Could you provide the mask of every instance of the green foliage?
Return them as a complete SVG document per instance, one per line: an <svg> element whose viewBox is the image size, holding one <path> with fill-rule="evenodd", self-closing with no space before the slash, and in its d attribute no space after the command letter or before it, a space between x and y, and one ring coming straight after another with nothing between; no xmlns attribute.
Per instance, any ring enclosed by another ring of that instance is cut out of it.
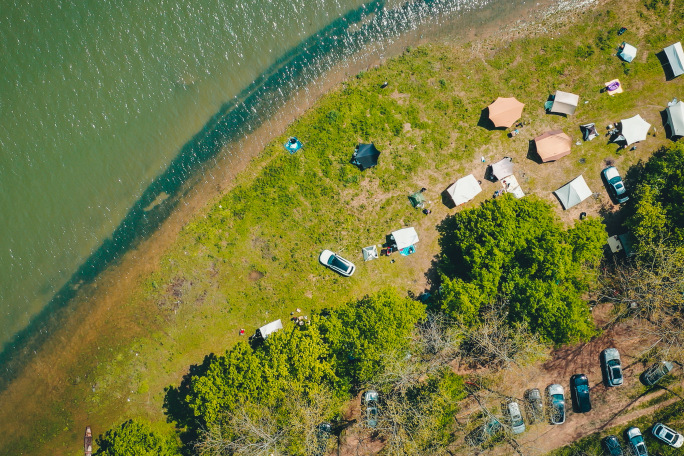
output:
<svg viewBox="0 0 684 456"><path fill-rule="evenodd" d="M357 301L345 304L331 312L328 316L319 318L320 330L324 341L328 344L332 353L337 361L338 376L352 385L356 385L373 380L374 375L383 368L383 354L407 347L412 332L417 322L425 317L424 305L416 301L402 297L393 289L387 289L377 294L365 297Z"/></svg>
<svg viewBox="0 0 684 456"><path fill-rule="evenodd" d="M133 420L129 420L116 427L109 430L104 434L97 438L97 444L99 448L94 454L97 456L171 456L180 454L174 441L170 439L153 432L148 424Z"/></svg>
<svg viewBox="0 0 684 456"><path fill-rule="evenodd" d="M185 399L189 407L201 423L214 423L225 413L230 412L245 403L252 402L268 407L277 405L289 394L295 393L313 397L322 387L333 386L337 383L332 362L329 358L327 345L323 342L317 329L312 325L301 327L290 326L269 336L263 345L254 350L244 343L238 343L223 356L216 357L211 362L206 372L192 377L189 387L189 393Z"/></svg>
<svg viewBox="0 0 684 456"><path fill-rule="evenodd" d="M586 59L590 57L595 54L594 47L590 44L586 44L588 45L582 45L578 46L575 52L575 56L579 59Z"/></svg>
<svg viewBox="0 0 684 456"><path fill-rule="evenodd" d="M440 228L440 243L442 250L441 269L443 273L442 292L440 298L443 309L454 318L468 324L476 324L487 306L508 304L508 317L511 322L526 322L534 332L555 343L565 343L588 339L594 332L589 311L581 296L595 277L595 267L601 257L605 232L599 221L588 219L565 231L548 204L533 198L518 200L510 196L484 202L481 207L460 212L444 222Z"/></svg>
<svg viewBox="0 0 684 456"><path fill-rule="evenodd" d="M628 221L628 225L640 244L650 245L662 239L666 239L676 245L684 245L684 144L677 143L669 148L658 151L651 158L638 172L639 181L633 193L633 202L632 215Z"/></svg>

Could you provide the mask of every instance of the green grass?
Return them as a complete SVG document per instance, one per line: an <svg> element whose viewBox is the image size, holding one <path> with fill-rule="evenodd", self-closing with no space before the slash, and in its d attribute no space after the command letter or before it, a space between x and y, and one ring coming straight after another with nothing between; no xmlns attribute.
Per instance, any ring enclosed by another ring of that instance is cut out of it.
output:
<svg viewBox="0 0 684 456"><path fill-rule="evenodd" d="M467 170L475 157L509 149L524 157L528 142L508 139L504 131L476 127L483 109L498 96L515 96L526 105L523 119L532 121L525 133L559 127L579 139L578 124L594 120L598 126L660 106L673 97L681 80L670 82L664 91L664 75L655 53L681 33L681 6L675 4L675 15L664 14L666 3L651 0L646 8L643 3L623 2L580 14L578 22L557 34L532 36L512 41L492 41L481 58L449 45L434 44L410 49L382 66L362 73L335 88L263 150L237 179L236 186L184 227L174 247L163 257L159 270L148 278L125 309L127 320L113 323L123 337L105 337L71 369L70 378L81 377L59 399L49 398L31 433L21 431L0 443L0 453L13 454L20 450L41 453L42 446L30 447L36 432L46 447L63 448L81 432L82 423L74 423L75 410L87 408L100 433L125 418L140 416L151 418L159 429L168 429L161 411L164 386L179 383L179 377L210 352L222 352L238 339L238 328L250 330L276 318L286 318L297 306L308 311L334 306L388 285L417 292L415 283L425 272L406 260L399 265L377 260L362 265L350 280L333 274L319 266L316 255L324 248L334 249L359 265L361 247L384 241L384 235L400 227L428 223L421 213L410 208L406 195L424 186L436 195ZM563 165L575 172L601 167L601 161L615 150L599 138L574 149L573 159L586 158L584 166L569 160ZM582 95L577 115L569 118L543 115L545 97L559 89ZM347 163L357 142L374 142L382 152L379 166L363 173ZM624 39L640 49L635 62L626 65L617 60L614 49ZM598 92L605 82L616 77L622 81L626 92L613 98ZM282 143L293 134L306 144L303 150L292 156L283 151ZM545 179L531 175L524 185L532 190L549 186ZM637 161L634 154L624 155L623 169ZM419 248L438 253L436 244L420 243ZM621 38L615 32L622 24L631 30ZM586 180L599 189L599 174ZM384 80L391 81L388 89L379 88ZM439 205L439 196L432 196L433 205Z"/></svg>

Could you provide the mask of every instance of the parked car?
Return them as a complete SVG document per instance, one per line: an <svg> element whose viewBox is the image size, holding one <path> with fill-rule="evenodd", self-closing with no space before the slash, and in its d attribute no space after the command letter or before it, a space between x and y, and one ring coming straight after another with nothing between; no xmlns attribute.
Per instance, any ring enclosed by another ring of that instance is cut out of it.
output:
<svg viewBox="0 0 684 456"><path fill-rule="evenodd" d="M378 422L378 400L379 394L374 390L368 390L364 395L364 401L366 412L366 423L368 426L373 428L377 426Z"/></svg>
<svg viewBox="0 0 684 456"><path fill-rule="evenodd" d="M607 386L617 386L623 384L623 378L620 357L618 350L614 348L609 348L602 351L600 357L602 370L604 375L604 380Z"/></svg>
<svg viewBox="0 0 684 456"><path fill-rule="evenodd" d="M507 403L507 410L508 416L510 420L511 427L513 434L519 434L525 431L525 426L521 411L519 405L516 401L512 401Z"/></svg>
<svg viewBox="0 0 684 456"><path fill-rule="evenodd" d="M627 441L633 452L635 456L648 456L648 452L642 435L638 427L630 427L626 432Z"/></svg>
<svg viewBox="0 0 684 456"><path fill-rule="evenodd" d="M466 442L472 446L478 446L486 442L497 433L501 431L503 427L497 418L491 417L486 423L470 432L465 438Z"/></svg>
<svg viewBox="0 0 684 456"><path fill-rule="evenodd" d="M538 388L532 388L534 389L529 389L525 392L524 396L526 400L526 406L528 418L531 424L542 419L543 415L543 404L541 392Z"/></svg>
<svg viewBox="0 0 684 456"><path fill-rule="evenodd" d="M629 200L626 190L618 171L614 166L606 167L602 172L602 175L604 179L611 197L617 203L621 204Z"/></svg>
<svg viewBox="0 0 684 456"><path fill-rule="evenodd" d="M354 273L355 269L355 265L349 261L329 250L324 250L319 257L319 261L324 265L344 276L350 277Z"/></svg>
<svg viewBox="0 0 684 456"><path fill-rule="evenodd" d="M680 448L684 443L684 438L681 434L677 432L665 425L661 423L657 423L652 429L652 435L663 442L675 448Z"/></svg>
<svg viewBox="0 0 684 456"><path fill-rule="evenodd" d="M616 436L610 435L602 439L602 445L606 453L610 456L623 456L623 451L621 446Z"/></svg>
<svg viewBox="0 0 684 456"><path fill-rule="evenodd" d="M332 427L330 423L325 422L318 425L316 429L316 438L314 446L314 450L313 454L316 456L324 456L326 452L328 445L328 441L333 434Z"/></svg>
<svg viewBox="0 0 684 456"><path fill-rule="evenodd" d="M666 375L674 368L673 364L667 361L662 361L652 365L641 374L640 379L643 384L647 386L652 386L656 384Z"/></svg>
<svg viewBox="0 0 684 456"><path fill-rule="evenodd" d="M591 411L590 392L589 383L586 375L582 374L575 374L570 378L571 394L574 408L578 413L585 413Z"/></svg>
<svg viewBox="0 0 684 456"><path fill-rule="evenodd" d="M561 384L552 384L547 389L547 396L549 404L549 420L551 424L563 424L565 421L565 405L564 390Z"/></svg>

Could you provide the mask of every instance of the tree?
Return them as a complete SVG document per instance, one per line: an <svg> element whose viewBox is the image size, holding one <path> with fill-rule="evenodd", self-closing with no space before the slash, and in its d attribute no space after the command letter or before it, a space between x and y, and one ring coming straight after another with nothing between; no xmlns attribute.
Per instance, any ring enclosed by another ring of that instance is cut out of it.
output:
<svg viewBox="0 0 684 456"><path fill-rule="evenodd" d="M323 339L328 345L335 358L338 376L346 381L350 385L357 385L374 380L374 376L382 370L383 354L396 350L406 349L417 322L425 318L425 306L419 302L400 296L394 289L388 289L371 296L367 296L357 301L345 304L326 315L317 319Z"/></svg>
<svg viewBox="0 0 684 456"><path fill-rule="evenodd" d="M107 431L105 434L98 437L97 442L99 447L94 456L170 456L179 455L178 447L171 438L167 438L159 434L152 431L148 424L138 421L132 420L128 420L116 427Z"/></svg>
<svg viewBox="0 0 684 456"><path fill-rule="evenodd" d="M606 231L598 220L590 218L565 231L548 204L532 197L518 200L509 195L500 198L487 201L478 208L462 211L449 218L439 227L440 233L442 283L440 297L441 306L448 315L467 326L478 325L487 308L496 302L506 303L506 312L511 323L523 323L547 340L557 343L566 343L585 340L595 333L588 306L582 301L582 295L596 279L596 267L601 260Z"/></svg>

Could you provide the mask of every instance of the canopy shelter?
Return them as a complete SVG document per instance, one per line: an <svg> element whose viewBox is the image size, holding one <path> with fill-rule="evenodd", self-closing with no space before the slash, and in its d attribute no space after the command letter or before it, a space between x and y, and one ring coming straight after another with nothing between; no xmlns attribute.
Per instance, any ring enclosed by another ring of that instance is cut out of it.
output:
<svg viewBox="0 0 684 456"><path fill-rule="evenodd" d="M553 103L550 109L550 113L557 113L569 115L573 115L575 111L579 102L579 96L574 94L561 91L557 90L554 97Z"/></svg>
<svg viewBox="0 0 684 456"><path fill-rule="evenodd" d="M422 191L418 191L409 196L408 198L411 204L414 208L422 208L424 205L425 199L424 195Z"/></svg>
<svg viewBox="0 0 684 456"><path fill-rule="evenodd" d="M455 205L463 204L471 200L482 191L479 183L475 177L471 174L458 180L453 184L447 188L447 192L452 199Z"/></svg>
<svg viewBox="0 0 684 456"><path fill-rule="evenodd" d="M376 166L378 162L378 158L381 152L372 144L358 144L352 158L351 163L359 167L362 171L368 168Z"/></svg>
<svg viewBox="0 0 684 456"><path fill-rule="evenodd" d="M397 250L402 250L415 244L420 241L416 231L414 227L410 227L395 231L391 233L397 247Z"/></svg>
<svg viewBox="0 0 684 456"><path fill-rule="evenodd" d="M379 258L378 257L378 252L376 244L371 246L362 248L362 252L364 261L368 261Z"/></svg>
<svg viewBox="0 0 684 456"><path fill-rule="evenodd" d="M636 142L642 141L646 139L649 128L652 126L637 114L636 116L626 119L621 120L621 135L628 146Z"/></svg>
<svg viewBox="0 0 684 456"><path fill-rule="evenodd" d="M267 324L256 330L256 335L255 333L256 338L260 338L264 340L271 334L283 328L282 321L279 319Z"/></svg>
<svg viewBox="0 0 684 456"><path fill-rule="evenodd" d="M620 45L620 48L617 55L622 59L627 62L632 62L636 55L637 49L633 46L625 42Z"/></svg>
<svg viewBox="0 0 684 456"><path fill-rule="evenodd" d="M674 78L684 74L684 52L682 48L681 42L678 42L663 49L672 71Z"/></svg>
<svg viewBox="0 0 684 456"><path fill-rule="evenodd" d="M671 132L671 136L676 137L680 136L684 136L684 104L682 101L678 101L671 105L666 108L666 116L667 118L666 123L669 127Z"/></svg>
<svg viewBox="0 0 684 456"><path fill-rule="evenodd" d="M571 150L572 140L570 137L561 130L553 130L545 133L535 138L534 140L537 152L543 162L545 162L557 160L569 154Z"/></svg>
<svg viewBox="0 0 684 456"><path fill-rule="evenodd" d="M515 97L507 98L498 97L492 104L488 106L489 118L491 120L495 127L504 127L509 128L520 118L525 104L519 102Z"/></svg>
<svg viewBox="0 0 684 456"><path fill-rule="evenodd" d="M580 128L583 134L583 137L584 141L590 141L599 136L598 132L596 128L595 123L588 123L590 124L581 125Z"/></svg>
<svg viewBox="0 0 684 456"><path fill-rule="evenodd" d="M564 209L566 210L578 204L593 194L588 187L582 175L581 175L554 192L560 201Z"/></svg>
<svg viewBox="0 0 684 456"><path fill-rule="evenodd" d="M491 165L491 174L499 180L501 180L504 178L513 174L513 167L512 158L506 156L505 158Z"/></svg>

